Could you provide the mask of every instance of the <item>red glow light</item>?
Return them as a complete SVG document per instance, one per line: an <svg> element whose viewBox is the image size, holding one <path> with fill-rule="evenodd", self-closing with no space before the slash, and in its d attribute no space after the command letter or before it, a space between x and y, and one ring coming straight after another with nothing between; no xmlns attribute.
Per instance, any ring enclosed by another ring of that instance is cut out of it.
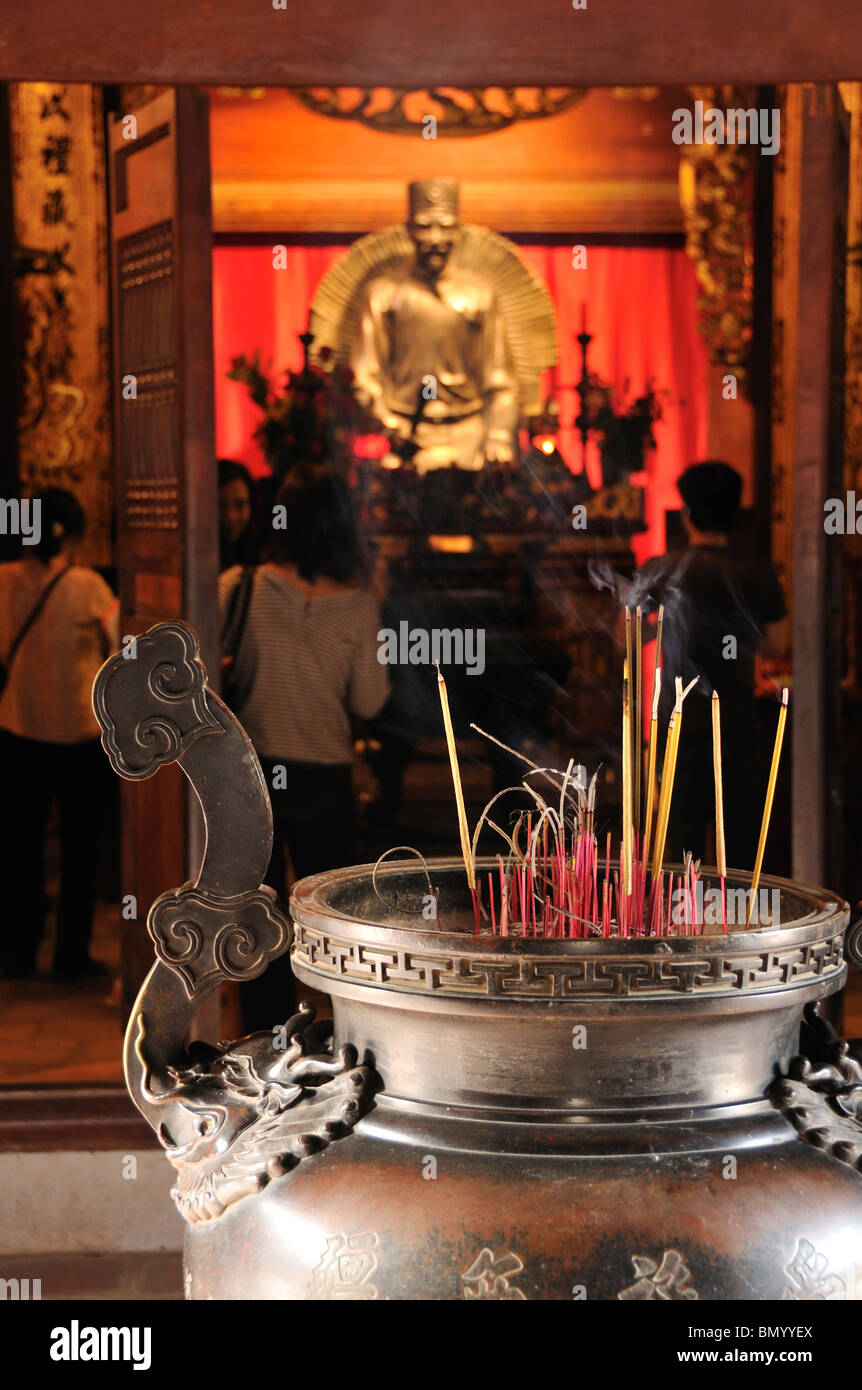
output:
<svg viewBox="0 0 862 1390"><path fill-rule="evenodd" d="M548 456L552 455L556 449L556 440L554 436L550 435L533 436L532 442L533 446L544 454Z"/></svg>
<svg viewBox="0 0 862 1390"><path fill-rule="evenodd" d="M383 434L365 434L354 437L353 450L356 457L362 459L378 460L388 453L390 447L388 439Z"/></svg>

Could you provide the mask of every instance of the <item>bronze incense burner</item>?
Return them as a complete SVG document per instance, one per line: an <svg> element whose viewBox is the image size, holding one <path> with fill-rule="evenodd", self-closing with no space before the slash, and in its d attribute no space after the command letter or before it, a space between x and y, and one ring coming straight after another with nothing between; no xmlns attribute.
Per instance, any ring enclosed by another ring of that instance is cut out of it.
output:
<svg viewBox="0 0 862 1390"><path fill-rule="evenodd" d="M138 638L136 661L116 656L102 669L93 694L107 752L120 775L141 778L176 758L195 788L207 819L207 853L197 881L156 901L148 922L158 958L133 1009L126 1040L127 1079L133 1099L156 1131L178 1173L174 1197L186 1220L186 1296L221 1299L862 1299L862 1065L817 1010L846 980L845 950L860 965L858 926L847 933L848 905L825 891L775 879L761 881L780 893L781 927L668 939L553 940L476 935L460 860L429 865L445 931L422 918L425 875L403 861L336 871L298 883L291 900L293 970L302 981L332 995L332 1043L308 1006L282 1027L227 1045L183 1044L198 1003L224 979L251 979L288 946L291 930L270 891L259 886L269 855L272 821L260 768L240 725L206 685L193 633L171 622Z"/></svg>

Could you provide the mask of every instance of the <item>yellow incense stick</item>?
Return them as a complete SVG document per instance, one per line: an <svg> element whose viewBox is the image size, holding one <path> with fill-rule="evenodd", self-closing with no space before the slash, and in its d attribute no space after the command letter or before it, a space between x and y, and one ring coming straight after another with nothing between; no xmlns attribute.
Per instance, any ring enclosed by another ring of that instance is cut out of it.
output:
<svg viewBox="0 0 862 1390"><path fill-rule="evenodd" d="M726 858L723 801L721 743L720 724L720 701L718 692L714 691L712 697L713 764L714 768L716 860L716 865L719 876L722 880L726 878Z"/></svg>
<svg viewBox="0 0 862 1390"><path fill-rule="evenodd" d="M654 884L658 881L662 868L667 831L671 796L676 764L679 732L682 714L681 705L674 707L668 726L656 829L656 837L651 872Z"/></svg>
<svg viewBox="0 0 862 1390"><path fill-rule="evenodd" d="M635 845L639 839L641 826L642 792L642 608L639 604L636 609L635 626L635 658L632 718L634 778L634 830L636 838Z"/></svg>
<svg viewBox="0 0 862 1390"><path fill-rule="evenodd" d="M645 867L649 857L656 784L656 767L658 712L661 682L661 667L656 667L650 728L647 774L647 794L644 833L643 863Z"/></svg>
<svg viewBox="0 0 862 1390"><path fill-rule="evenodd" d="M752 881L745 928L749 926L759 886L759 882L770 820L777 778L788 708L789 691L786 687L782 692L782 697L763 814Z"/></svg>
<svg viewBox="0 0 862 1390"><path fill-rule="evenodd" d="M623 740L622 763L623 800L622 853L623 861L622 866L623 892L626 898L630 895L632 883L632 730L630 690L628 660L624 664L623 695L623 721L622 730Z"/></svg>
<svg viewBox="0 0 862 1390"><path fill-rule="evenodd" d="M676 698L673 712L669 722L660 796L655 846L651 873L653 881L657 881L662 869L673 787L682 723L683 701L697 682L696 676L683 691L681 679L677 677L675 682L676 686Z"/></svg>
<svg viewBox="0 0 862 1390"><path fill-rule="evenodd" d="M455 795L462 853L464 861L468 884L471 890L476 890L475 868L472 855L459 766L445 680L438 665L437 670L439 694L449 756Z"/></svg>

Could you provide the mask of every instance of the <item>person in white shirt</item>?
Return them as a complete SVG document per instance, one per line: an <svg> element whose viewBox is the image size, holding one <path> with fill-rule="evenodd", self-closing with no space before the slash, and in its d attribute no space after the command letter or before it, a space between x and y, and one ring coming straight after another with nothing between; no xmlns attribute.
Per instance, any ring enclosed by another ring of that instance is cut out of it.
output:
<svg viewBox="0 0 862 1390"><path fill-rule="evenodd" d="M105 765L91 702L92 683L106 655L118 646L118 600L95 570L75 563L76 551L85 529L85 515L75 496L63 489L49 489L40 496L40 537L35 545L22 546L23 558L0 566L0 658L9 669L0 704L0 875L5 899L4 924L0 933L0 969L9 979L33 976L45 926L45 836L50 807L56 798L61 849L60 883L52 972L59 983L105 974L107 968L89 955L97 875L98 825ZM44 603L9 660L13 647L44 594Z"/></svg>

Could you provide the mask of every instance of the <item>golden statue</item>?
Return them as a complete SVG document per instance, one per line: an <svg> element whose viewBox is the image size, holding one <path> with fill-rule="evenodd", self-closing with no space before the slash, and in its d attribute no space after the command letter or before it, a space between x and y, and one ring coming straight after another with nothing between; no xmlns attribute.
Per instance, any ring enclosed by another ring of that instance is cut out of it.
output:
<svg viewBox="0 0 862 1390"><path fill-rule="evenodd" d="M330 356L353 367L357 397L378 419L396 457L412 459L420 475L443 466L477 470L487 463L511 463L517 452L517 430L522 416L539 410L538 377L557 360L554 312L548 292L526 268L511 243L487 229L459 223L458 186L453 180L439 179L409 184L409 223L362 238L322 280L311 307L312 357L328 347Z"/></svg>

